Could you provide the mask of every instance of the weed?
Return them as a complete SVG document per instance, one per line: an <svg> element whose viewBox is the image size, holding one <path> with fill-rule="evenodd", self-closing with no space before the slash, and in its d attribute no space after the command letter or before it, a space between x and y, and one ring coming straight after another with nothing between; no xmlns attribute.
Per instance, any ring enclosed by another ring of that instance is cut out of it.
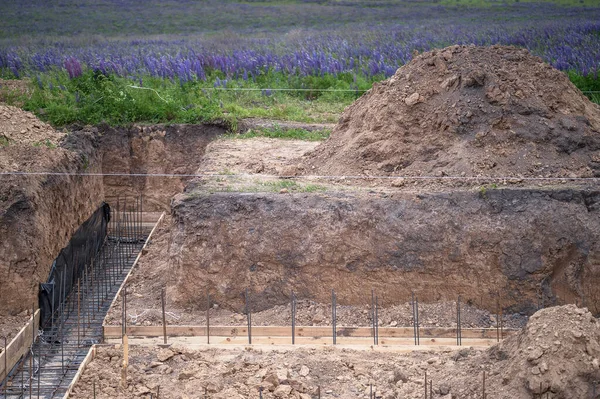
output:
<svg viewBox="0 0 600 399"><path fill-rule="evenodd" d="M52 149L56 148L57 146L48 139L44 140L33 143L34 148L35 147L39 147L43 146L47 148Z"/></svg>
<svg viewBox="0 0 600 399"><path fill-rule="evenodd" d="M4 135L0 135L0 147L8 146L10 142L10 140L6 137Z"/></svg>
<svg viewBox="0 0 600 399"><path fill-rule="evenodd" d="M243 134L231 134L225 137L232 139L246 139L260 137L283 139L288 139L308 141L321 141L327 139L331 133L331 130L327 129L317 130L309 130L298 128L285 129L277 125L270 128L253 129Z"/></svg>

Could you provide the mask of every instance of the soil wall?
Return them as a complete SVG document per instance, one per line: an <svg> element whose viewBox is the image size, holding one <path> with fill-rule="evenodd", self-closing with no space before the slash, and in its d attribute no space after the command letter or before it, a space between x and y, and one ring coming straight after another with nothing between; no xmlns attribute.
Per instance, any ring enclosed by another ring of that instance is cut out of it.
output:
<svg viewBox="0 0 600 399"><path fill-rule="evenodd" d="M193 174L197 171L206 147L211 140L226 132L226 128L219 125L158 125L154 126L137 126L122 128L103 126L93 129L101 138L100 158L103 172L109 174ZM118 196L132 197L144 194L144 206L146 211L156 211L169 210L172 197L182 192L190 178L133 176L104 176L104 186L108 202Z"/></svg>
<svg viewBox="0 0 600 399"><path fill-rule="evenodd" d="M176 276L173 292L178 302L204 306L206 287L210 288L217 303L240 309L243 305L243 291L247 286L252 293L254 311L287 302L292 289L301 297L328 303L334 287L340 304L368 304L373 288L387 305L406 301L414 290L421 301L453 300L460 294L463 300L495 311L499 292L502 306L507 311L533 312L542 300L547 304L563 299L593 302L596 296L590 283L600 270L600 209L600 192L583 189L568 188L557 190L517 189L493 189L485 191L459 191L450 193L377 195L325 194L216 193L184 194L177 197L173 206L174 223L169 251L171 264Z"/></svg>
<svg viewBox="0 0 600 399"><path fill-rule="evenodd" d="M101 177L85 177L69 175L51 175L49 176L4 176L0 184L0 196L4 199L0 203L0 308L0 314L16 314L36 306L39 283L46 281L52 264L61 249L66 246L75 230L92 214L103 201L104 193ZM41 147L5 147L2 154L17 160L44 158L43 168L33 168L33 171L41 171L67 173L100 172L95 154L96 139L89 136L69 137L61 148L52 149Z"/></svg>
<svg viewBox="0 0 600 399"><path fill-rule="evenodd" d="M95 176L50 175L46 176L4 176L0 181L0 270L0 314L17 314L32 307L37 300L38 284L46 281L53 261L80 225L87 220L103 201L110 203L118 196L122 197L144 195L144 211L169 209L171 197L183 191L187 178ZM211 125L185 125L159 126L149 127L112 128L105 126L76 129L64 139L58 147L24 144L0 147L0 170L10 170L76 173L151 173L184 174L195 173L208 142L226 130L222 127Z"/></svg>

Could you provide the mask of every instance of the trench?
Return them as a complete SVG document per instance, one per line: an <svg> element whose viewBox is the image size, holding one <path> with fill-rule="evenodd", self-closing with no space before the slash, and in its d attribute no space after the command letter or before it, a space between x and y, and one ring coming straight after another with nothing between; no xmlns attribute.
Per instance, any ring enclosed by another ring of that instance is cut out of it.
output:
<svg viewBox="0 0 600 399"><path fill-rule="evenodd" d="M244 309L244 292L249 289L255 312L290 303L290 292L318 303L328 303L333 287L342 306L368 305L372 291L385 298L387 305L407 302L415 292L421 302L462 300L485 309L530 314L540 307L563 303L580 303L598 312L598 262L600 258L598 215L599 192L586 187L489 190L486 195L466 190L430 193L401 192L377 196L343 191L285 193L261 192L211 192L190 177L164 178L163 174L193 175L201 166L205 147L226 129L213 126L156 126L117 128L103 126L73 131L66 145L81 156L76 170L104 174L95 178L60 177L42 182L44 194L25 199L7 212L0 221L3 233L19 238L30 231L43 245L31 240L14 241L16 249L4 249L4 259L20 258L9 270L19 270L19 282L33 275L43 282L52 260L67 243L69 235L97 206L96 199L104 199L114 208L126 201L133 216L112 219L107 240L77 276L83 286L63 296L51 312L50 323L32 347L33 356L24 357L10 373L10 397L21 397L39 385L42 397L54 397L65 391L90 345L102 339L102 324L122 281L140 251L157 212L167 211L172 219L159 244L167 248L157 259L170 265L168 277L156 282L174 295L173 303L181 308L206 309L205 293L210 292L213 304L232 309ZM0 308L19 311L37 296L37 288L18 289L8 286L15 294L9 299L6 291L0 294ZM143 215L135 234L124 233L114 220L134 222L137 211ZM21 229L20 215L30 224L42 226L36 230ZM131 206L140 194L143 198L143 212ZM74 309L82 300L86 302L77 317ZM48 368L48 373L35 373L36 365ZM83 318L88 324L82 335ZM30 261L36 268L25 266Z"/></svg>
<svg viewBox="0 0 600 399"><path fill-rule="evenodd" d="M9 262L19 257L18 263L0 266L0 278L3 288L0 294L0 311L16 314L29 304L39 302L39 322L34 318L29 328L31 334L26 338L22 332L14 339L30 349L18 359L8 358L12 355L4 347L0 377L0 393L9 398L40 397L44 398L63 397L91 346L102 341L102 323L124 280L137 260L163 210L168 209L171 197L183 190L186 178L177 178L153 180L146 174L194 174L207 143L226 129L213 125L114 128L106 126L82 128L71 133L63 145L74 153L72 158L58 161L49 177L29 177L18 182L25 189L17 195L15 203L0 215L0 229L18 245L2 248L3 259ZM103 200L108 202L95 209ZM92 176L76 176L88 173Z"/></svg>
<svg viewBox="0 0 600 399"><path fill-rule="evenodd" d="M0 388L6 398L24 398L28 396L42 398L64 397L81 364L92 345L102 342L102 324L105 316L120 289L125 278L136 262L140 251L146 246L151 230L157 222L157 213L143 213L139 206L111 212L112 220L107 224L108 230L99 247L91 249L89 256L83 264L76 257L59 269L53 270L51 286L58 291L51 291L51 306L40 316L39 329L32 328L31 346L28 353L19 360L6 375ZM47 296L45 292L40 292L40 308L44 310L43 303ZM74 244L75 236L69 244Z"/></svg>

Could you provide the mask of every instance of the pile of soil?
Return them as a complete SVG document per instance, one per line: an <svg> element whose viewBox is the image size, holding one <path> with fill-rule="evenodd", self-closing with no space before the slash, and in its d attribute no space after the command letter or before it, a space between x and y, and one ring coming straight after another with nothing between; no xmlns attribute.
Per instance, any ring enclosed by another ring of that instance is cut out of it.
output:
<svg viewBox="0 0 600 399"><path fill-rule="evenodd" d="M488 372L486 384L494 398L503 399L540 397L571 399L596 397L600 375L600 324L586 308L579 308L573 305L542 309L531 317L526 327L519 333L469 360L465 359L457 363L464 375L450 381L451 390L456 397L466 397L475 392L481 392L482 379L473 377L484 370Z"/></svg>
<svg viewBox="0 0 600 399"><path fill-rule="evenodd" d="M295 347L234 348L230 349L204 348L196 350L175 343L171 348L131 347L127 390L119 387L122 350L111 347L98 347L98 355L85 370L73 393L74 398L88 398L95 382L99 398L127 398L155 394L159 386L162 398L193 398L206 393L213 398L239 398L258 397L259 388L264 387L263 398L316 398L319 386L322 397L368 398L372 387L376 398L422 398L425 378L431 381L432 398L453 399L491 397L498 399L557 398L571 399L592 397L595 382L600 376L600 323L585 309L570 305L541 310L531 318L526 328L516 335L487 350L469 348L414 351L410 353L391 353L330 347L319 348ZM486 376L485 392L483 386L484 371Z"/></svg>
<svg viewBox="0 0 600 399"><path fill-rule="evenodd" d="M298 173L313 175L364 175L530 177L600 177L600 107L590 102L569 80L567 76L523 49L501 46L484 47L468 46L452 46L419 55L397 71L393 77L378 84L347 109L328 140L301 160Z"/></svg>
<svg viewBox="0 0 600 399"><path fill-rule="evenodd" d="M4 141L4 145L13 143L18 144L44 145L48 147L52 147L56 146L66 133L59 132L47 124L38 119L35 115L31 113L12 106L0 104L0 141Z"/></svg>

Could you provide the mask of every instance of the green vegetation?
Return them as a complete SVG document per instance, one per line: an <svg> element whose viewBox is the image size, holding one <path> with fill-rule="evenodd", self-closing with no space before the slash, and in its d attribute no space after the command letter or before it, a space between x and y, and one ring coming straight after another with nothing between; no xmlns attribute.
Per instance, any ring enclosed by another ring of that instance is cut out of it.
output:
<svg viewBox="0 0 600 399"><path fill-rule="evenodd" d="M226 89L209 84L219 78L218 74L207 81L194 81L183 84L173 80L147 77L137 82L112 75L108 76L87 70L79 77L70 79L65 71L54 71L38 75L38 79L30 83L29 94L6 92L4 97L6 102L36 113L39 117L55 126L62 126L75 123L90 124L107 123L113 125L125 125L133 123L199 123L213 121L222 121L229 124L233 131L239 119L252 117L311 123L335 123L345 107L349 105L376 81L383 80L383 75L371 79L357 78L357 90L350 78L341 74L336 77L330 75L289 78L279 73L268 73L255 83L241 79L228 81ZM326 130L312 132L301 129L285 129L275 127L268 129L257 129L241 135L233 135L229 138L265 137L316 141L326 139L330 132ZM586 77L570 71L569 78L581 90L587 92L599 92L585 94L593 101L600 103L600 80L590 75ZM304 86L316 88L323 91L296 90ZM270 91L260 90L260 86L283 89Z"/></svg>
<svg viewBox="0 0 600 399"><path fill-rule="evenodd" d="M289 78L280 73L267 73L255 82L240 80L229 81L226 88L218 87L203 81L194 81L183 84L173 80L147 77L136 82L132 80L86 70L82 76L71 79L65 71L54 71L39 75L31 85L31 93L27 96L7 96L9 103L21 105L25 109L35 113L56 127L74 123L95 124L103 122L113 125L124 125L137 122L154 123L196 123L219 120L229 122L233 127L239 118L255 117L306 122L335 122L344 108L351 103L382 76L372 80L360 79L355 84L350 77L325 75L320 77L309 76ZM266 132L256 132L252 134L270 137L295 136L313 140L323 139L323 133L308 134L300 131L285 132L279 128ZM296 90L307 86L317 90L312 91ZM264 91L260 86L284 90ZM218 81L220 75L216 73L209 81ZM351 85L358 85L358 90L352 90Z"/></svg>
<svg viewBox="0 0 600 399"><path fill-rule="evenodd" d="M600 78L595 78L591 75L583 76L573 71L569 71L568 75L570 79L581 91L585 92L587 97L592 101L600 105Z"/></svg>
<svg viewBox="0 0 600 399"><path fill-rule="evenodd" d="M33 146L36 147L41 147L43 146L47 148L53 149L57 147L57 146L48 139L46 139L46 140L33 143Z"/></svg>
<svg viewBox="0 0 600 399"><path fill-rule="evenodd" d="M327 139L331 132L329 129L317 130L310 131L305 129L295 128L289 129L285 129L279 126L276 126L271 128L254 129L242 134L231 134L225 137L231 139L246 139L260 137L282 139L289 139L309 141L321 141Z"/></svg>
<svg viewBox="0 0 600 399"><path fill-rule="evenodd" d="M9 145L10 142L9 139L2 135L0 135L0 147L3 147Z"/></svg>
<svg viewBox="0 0 600 399"><path fill-rule="evenodd" d="M195 198L199 195L204 192L214 193L219 192L265 192L278 193L282 192L295 193L306 193L323 192L328 189L324 186L310 183L300 182L288 179L274 180L261 180L255 179L252 181L239 180L237 175L226 179L218 178L214 180L219 183L227 182L227 184L212 185L210 182L199 191L194 191L187 194L189 198Z"/></svg>

